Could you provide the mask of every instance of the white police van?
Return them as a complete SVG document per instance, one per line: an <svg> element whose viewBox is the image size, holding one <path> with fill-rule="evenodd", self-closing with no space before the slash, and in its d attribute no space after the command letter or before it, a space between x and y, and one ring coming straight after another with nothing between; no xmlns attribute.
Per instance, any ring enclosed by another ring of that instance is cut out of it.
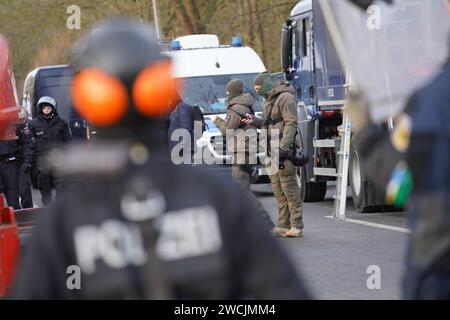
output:
<svg viewBox="0 0 450 320"><path fill-rule="evenodd" d="M174 65L174 77L183 79L183 91L181 95L185 103L199 106L204 115L207 129L197 141L197 148L202 149L207 148L216 163L224 163L232 157L226 153L224 141L219 130L213 123L214 118L218 116L225 118L227 107L226 84L233 79L241 79L244 83L244 91L252 94L255 99L254 111L259 116L261 112L263 100L254 90L252 84L255 77L266 69L261 59L252 48L242 46L241 38L233 36L231 45L220 45L217 35L201 34L184 36L171 41L170 46L165 53L173 59ZM264 170L260 169L260 174L264 175Z"/></svg>

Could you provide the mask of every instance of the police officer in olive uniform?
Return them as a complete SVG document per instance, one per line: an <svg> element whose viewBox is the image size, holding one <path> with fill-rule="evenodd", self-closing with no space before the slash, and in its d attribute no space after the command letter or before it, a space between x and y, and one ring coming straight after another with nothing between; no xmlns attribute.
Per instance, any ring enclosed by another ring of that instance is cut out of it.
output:
<svg viewBox="0 0 450 320"><path fill-rule="evenodd" d="M268 130L269 141L268 152L269 156L275 143L270 140L276 129L280 134L275 138L279 138L279 159L280 167L276 166L277 170L273 170L273 163L270 163L268 167L273 192L278 202L279 213L277 227L274 231L275 235L285 237L302 237L304 227L302 214L303 210L302 201L300 195L300 189L296 175L296 168L289 159L294 152L298 122L297 107L297 103L294 93L294 88L287 83L282 83L275 86L269 73L265 72L258 75L255 79L253 84L256 92L267 99L263 106L263 120L249 114L247 119L242 121L248 124L254 124L258 127L262 127ZM270 156L273 159L277 157Z"/></svg>
<svg viewBox="0 0 450 320"><path fill-rule="evenodd" d="M72 91L73 101L78 111L99 131L89 145L71 146L66 151L54 155L54 165L59 172L78 177L80 182L71 184L41 218L35 229L28 253L19 271L14 292L15 298L84 298L225 299L236 298L299 299L306 298L307 294L286 254L257 217L255 210L243 197L238 187L196 168L174 166L168 157L167 133L158 117L171 111L169 103L172 97L170 59L161 55L155 33L147 26L126 20L113 20L98 27L101 31L87 36L76 47L72 63L76 71ZM67 279L78 272L80 276L78 286L75 277ZM99 101L93 94L104 93Z"/></svg>
<svg viewBox="0 0 450 320"><path fill-rule="evenodd" d="M35 140L34 165L33 172L36 176L37 180L37 186L41 193L43 206L49 206L52 202L52 189L59 187L61 183L56 176L45 167L45 156L49 153L52 148L65 146L72 140L71 133L67 121L58 116L56 101L51 97L47 96L42 96L37 103L38 114L37 118L33 119L30 124L30 128Z"/></svg>
<svg viewBox="0 0 450 320"><path fill-rule="evenodd" d="M218 128L222 134L227 139L228 149L232 154L233 158L232 171L232 175L236 182L240 185L262 216L269 229L274 229L274 224L270 216L250 189L251 178L257 174L256 159L257 148L258 144L256 127L254 125L246 124L241 121L248 114L254 114L253 107L255 100L251 94L243 91L244 85L242 81L238 79L233 79L227 85L227 92L228 104L227 113L225 121L219 117L215 118L214 123ZM229 134L227 136L227 129Z"/></svg>
<svg viewBox="0 0 450 320"><path fill-rule="evenodd" d="M9 141L0 141L0 185L2 186L8 205L16 209L21 209L19 201L19 170L24 170L24 172L30 172L32 166L33 148L34 141L27 124L22 125L17 127L17 133L18 139ZM21 169L18 160L20 155L23 157L23 162Z"/></svg>

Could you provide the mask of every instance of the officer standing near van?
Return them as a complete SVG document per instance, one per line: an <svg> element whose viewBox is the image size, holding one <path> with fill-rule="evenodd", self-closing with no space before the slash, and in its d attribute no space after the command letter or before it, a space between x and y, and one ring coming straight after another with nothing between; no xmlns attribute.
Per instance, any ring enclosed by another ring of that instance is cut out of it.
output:
<svg viewBox="0 0 450 320"><path fill-rule="evenodd" d="M266 128L268 131L268 136L271 137L274 130L279 130L279 169L269 175L271 182L273 192L277 200L279 212L277 226L273 232L275 235L283 237L303 237L303 229L304 227L302 214L303 210L299 187L296 174L296 168L289 158L293 155L295 146L295 140L298 125L297 102L294 93L294 88L287 83L282 83L274 86L270 73L265 72L258 75L255 79L253 84L255 91L266 99L263 108L263 119L258 118L250 114L247 115L247 119L243 119L244 123ZM268 155L271 156L270 139L268 140Z"/></svg>
<svg viewBox="0 0 450 320"><path fill-rule="evenodd" d="M15 209L21 209L19 198L19 171L23 170L26 172L30 172L32 166L33 148L33 138L26 123L17 127L17 132L18 140L8 140L10 141L2 140L0 142L0 185L2 186L7 202L7 204ZM19 156L23 157L22 165L19 164Z"/></svg>
<svg viewBox="0 0 450 320"><path fill-rule="evenodd" d="M251 179L256 175L257 177L256 156L258 143L256 127L254 125L242 123L242 119L248 114L254 114L253 107L255 100L250 93L244 93L244 83L238 79L233 79L227 85L227 89L228 107L225 121L219 117L214 118L214 123L221 133L226 138L229 149L233 156L232 173L233 179L238 183L261 214L265 222L269 229L273 229L274 225L270 216L250 189ZM233 136L227 136L227 130L231 134Z"/></svg>
<svg viewBox="0 0 450 320"><path fill-rule="evenodd" d="M30 128L35 140L34 164L33 171L37 178L37 184L42 197L42 202L45 207L52 203L52 192L53 188L59 188L61 183L57 177L50 171L46 167L46 157L53 148L59 147L63 147L69 143L72 139L68 123L60 117L57 112L57 105L55 100L51 97L47 96L42 96L37 103L38 114L37 118L33 119L30 124Z"/></svg>
<svg viewBox="0 0 450 320"><path fill-rule="evenodd" d="M172 85L171 61L162 55L154 31L145 25L130 20L113 20L97 27L103 32L90 34L77 45L71 62L75 71L72 92L74 104L80 114L100 131L89 145L72 145L64 152L54 155L54 164L59 172L83 178L78 182L71 184L41 218L34 230L28 254L20 268L14 293L15 298L152 299L226 299L249 298L278 299L302 299L308 296L287 256L260 221L254 208L247 203L236 186L195 168L174 166L168 157L167 131L163 129L160 116L171 111L174 92ZM67 269L70 265L81 271L81 286L76 290L69 289ZM104 94L101 100L94 99L99 90Z"/></svg>
<svg viewBox="0 0 450 320"><path fill-rule="evenodd" d="M194 128L194 111L192 106L184 102L181 97L177 93L175 99L176 106L169 116L169 125L168 132L169 150L170 152L178 150L174 148L180 148L179 152L175 155L183 159L183 163L191 164L193 160L193 156L196 150ZM175 135L173 138L174 131L178 129L183 129L185 133L182 138L185 139L181 142L171 140L179 137Z"/></svg>

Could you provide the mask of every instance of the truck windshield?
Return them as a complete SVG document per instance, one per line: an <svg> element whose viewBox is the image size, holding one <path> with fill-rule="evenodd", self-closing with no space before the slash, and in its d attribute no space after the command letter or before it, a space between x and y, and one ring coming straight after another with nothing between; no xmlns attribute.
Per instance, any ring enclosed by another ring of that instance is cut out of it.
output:
<svg viewBox="0 0 450 320"><path fill-rule="evenodd" d="M227 109L227 105L226 86L229 81L235 79L241 79L244 83L244 91L252 94L255 99L255 103L253 107L255 112L261 111L263 99L254 91L252 83L257 74L258 73L253 74L218 75L214 76L191 77L183 79L183 85L184 89L181 95L185 103L192 105L198 105L204 114L210 114L225 113Z"/></svg>

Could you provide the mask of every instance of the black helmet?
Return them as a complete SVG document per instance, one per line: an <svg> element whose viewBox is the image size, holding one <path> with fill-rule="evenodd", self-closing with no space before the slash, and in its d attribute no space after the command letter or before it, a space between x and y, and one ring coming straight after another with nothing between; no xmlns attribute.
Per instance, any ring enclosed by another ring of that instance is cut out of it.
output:
<svg viewBox="0 0 450 320"><path fill-rule="evenodd" d="M98 127L101 131L110 133L117 137L125 135L129 137L144 127L148 130L151 119L159 118L168 114L174 105L176 89L171 74L171 60L160 53L160 48L154 31L147 25L126 19L115 19L101 24L77 44L74 50L71 62L72 67L75 73L72 86L72 96L75 108L91 125Z"/></svg>

